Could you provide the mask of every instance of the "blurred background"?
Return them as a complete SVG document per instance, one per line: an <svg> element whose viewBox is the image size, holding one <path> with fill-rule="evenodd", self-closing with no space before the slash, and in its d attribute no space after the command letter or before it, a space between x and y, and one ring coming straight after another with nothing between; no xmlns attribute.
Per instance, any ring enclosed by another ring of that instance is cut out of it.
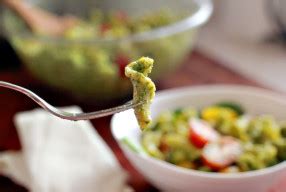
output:
<svg viewBox="0 0 286 192"><path fill-rule="evenodd" d="M5 5L0 7L0 80L10 82L21 85L30 89L51 103L58 106L79 105L86 111L113 106L131 99L132 89L130 82L124 76L124 67L130 62L142 56L148 56L155 59L155 65L151 77L156 83L158 90L184 86L190 86L206 84L242 84L268 88L282 92L286 92L286 63L285 45L286 33L286 2L282 0L237 0L177 0L137 1L133 0L107 1L61 1L27 0L22 2L31 3L51 13L61 15L70 14L84 21L59 35L36 34L30 23L22 20L19 13L15 14L8 0L3 0ZM18 93L0 87L0 150L19 149L20 145L12 120L15 113L37 107L32 101ZM130 182L137 191L155 190L142 176L135 171L126 159L111 136L109 129L110 117L92 121L98 131L115 153L123 167L133 175ZM0 181L0 191L21 191L15 184L1 176Z"/></svg>
<svg viewBox="0 0 286 192"><path fill-rule="evenodd" d="M285 91L286 89L284 72L286 68L285 63L286 59L285 52L285 27L286 17L284 7L286 6L285 1L277 0L266 1L262 0L255 0L250 2L242 1L229 1L219 0L214 2L215 10L210 21L202 32L197 45L198 49L233 70L247 77L267 86L280 91Z"/></svg>

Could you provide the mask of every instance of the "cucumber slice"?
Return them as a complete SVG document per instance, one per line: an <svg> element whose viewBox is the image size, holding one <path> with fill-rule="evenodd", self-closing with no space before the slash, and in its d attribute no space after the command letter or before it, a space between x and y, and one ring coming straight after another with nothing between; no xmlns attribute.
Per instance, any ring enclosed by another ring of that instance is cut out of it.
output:
<svg viewBox="0 0 286 192"><path fill-rule="evenodd" d="M229 101L224 101L226 102L221 102L216 104L216 106L222 107L229 108L233 110L239 115L243 115L245 112L245 110L243 108L240 104Z"/></svg>

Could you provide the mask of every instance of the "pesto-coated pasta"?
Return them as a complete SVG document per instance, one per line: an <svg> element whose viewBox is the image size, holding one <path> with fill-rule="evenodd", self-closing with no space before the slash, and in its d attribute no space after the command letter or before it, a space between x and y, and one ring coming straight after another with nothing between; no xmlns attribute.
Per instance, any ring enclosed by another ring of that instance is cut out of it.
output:
<svg viewBox="0 0 286 192"><path fill-rule="evenodd" d="M156 88L154 83L152 81L148 76L148 74L152 72L151 71L153 67L153 59L146 57L142 57L142 58L127 65L125 69L125 75L129 78L130 78L133 85L133 99L134 103L142 103L142 104L134 108L136 117L140 126L142 130L146 128L151 122L150 109L150 105L155 95Z"/></svg>

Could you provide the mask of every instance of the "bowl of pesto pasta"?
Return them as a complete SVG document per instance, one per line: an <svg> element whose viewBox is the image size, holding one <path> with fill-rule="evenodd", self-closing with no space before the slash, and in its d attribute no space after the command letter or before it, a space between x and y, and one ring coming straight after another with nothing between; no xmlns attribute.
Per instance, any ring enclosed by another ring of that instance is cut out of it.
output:
<svg viewBox="0 0 286 192"><path fill-rule="evenodd" d="M132 89L130 82L124 75L124 67L130 62L142 56L153 57L156 61L152 75L152 79L156 80L161 79L181 64L186 55L190 53L195 44L196 38L200 28L209 18L212 12L212 0L206 0L147 0L143 1L137 0L115 0L96 1L88 0L84 1L26 0L32 4L57 15L75 16L79 21L60 35L54 36L44 35L37 32L31 32L18 16L7 9L0 10L0 27L25 66L32 75L46 85L62 90L82 100L95 102L119 100L131 95Z"/></svg>
<svg viewBox="0 0 286 192"><path fill-rule="evenodd" d="M227 192L255 191L260 192L268 192L286 173L286 103L285 96L265 89L235 85L206 85L172 89L158 92L151 107L152 124L141 132L132 110L117 114L112 119L112 133L127 157L137 170L155 186L159 189L165 191Z"/></svg>

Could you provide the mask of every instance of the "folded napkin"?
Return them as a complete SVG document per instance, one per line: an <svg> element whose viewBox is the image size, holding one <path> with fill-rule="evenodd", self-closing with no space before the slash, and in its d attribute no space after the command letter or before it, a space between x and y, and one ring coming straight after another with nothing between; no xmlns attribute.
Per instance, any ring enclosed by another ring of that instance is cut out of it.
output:
<svg viewBox="0 0 286 192"><path fill-rule="evenodd" d="M126 184L127 175L122 169L118 163L112 152L93 128L90 122L84 121L74 122L60 119L55 117L41 109L37 109L32 111L20 113L15 116L15 122L22 146L22 152L13 152L11 151L0 154L0 173L5 175L34 192L119 192L132 191ZM80 108L76 107L70 107L62 109L71 112L81 112Z"/></svg>

